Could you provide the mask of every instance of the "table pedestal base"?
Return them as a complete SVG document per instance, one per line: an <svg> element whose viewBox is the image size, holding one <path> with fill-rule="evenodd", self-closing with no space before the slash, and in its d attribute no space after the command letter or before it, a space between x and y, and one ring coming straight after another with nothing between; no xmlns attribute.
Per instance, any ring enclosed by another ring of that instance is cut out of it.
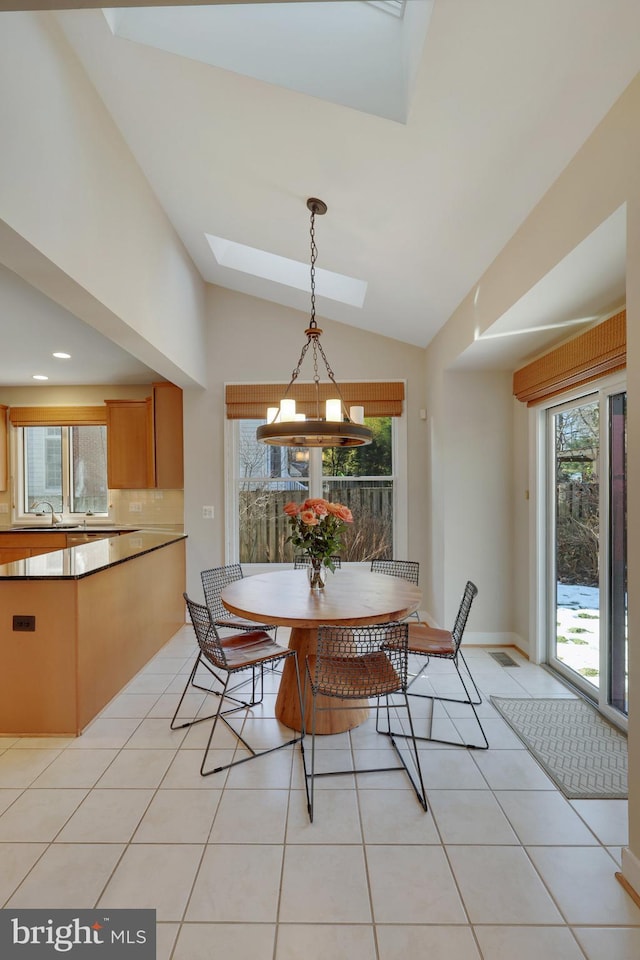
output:
<svg viewBox="0 0 640 960"><path fill-rule="evenodd" d="M316 711L316 734L324 735L344 732L363 723L369 716L369 702L365 700L348 700L344 701L319 695L316 699L316 707L333 707L330 711ZM302 730L295 675L295 669L291 657L285 661L275 708L276 718L285 725L297 731ZM307 654L314 655L316 651L317 628L307 628L293 627L288 646L297 652L303 695L304 691ZM307 732L311 733L311 717L312 697L309 689L306 703L305 725ZM342 701L350 709L339 709Z"/></svg>

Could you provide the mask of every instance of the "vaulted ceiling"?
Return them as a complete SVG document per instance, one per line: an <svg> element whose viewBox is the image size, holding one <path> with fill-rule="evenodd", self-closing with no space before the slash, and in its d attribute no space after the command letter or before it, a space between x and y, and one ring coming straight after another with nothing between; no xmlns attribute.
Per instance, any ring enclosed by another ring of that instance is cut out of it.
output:
<svg viewBox="0 0 640 960"><path fill-rule="evenodd" d="M347 301L318 278L319 315L426 347L640 69L640 4L631 0L408 0L404 3L325 2L186 5L145 9L63 9L55 14L67 38L205 281L307 311L309 290L289 284L297 261L306 271L309 257L307 196L317 196L328 204L328 214L316 221L318 267L361 283L362 303ZM523 347L505 346L508 333L581 321L618 304L624 295L624 217L613 218L496 326L494 342L487 341L464 363L508 363ZM24 6L58 7L64 4L34 2ZM575 285L579 275L590 277L590 285Z"/></svg>

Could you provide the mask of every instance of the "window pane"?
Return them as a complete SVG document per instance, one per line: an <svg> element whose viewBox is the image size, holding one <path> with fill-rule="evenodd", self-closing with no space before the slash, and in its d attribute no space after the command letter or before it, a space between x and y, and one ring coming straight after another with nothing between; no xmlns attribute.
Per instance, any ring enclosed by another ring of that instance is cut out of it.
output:
<svg viewBox="0 0 640 960"><path fill-rule="evenodd" d="M330 480L324 479L323 484L323 495L329 500L341 503L349 507L353 515L354 522L346 527L344 538L344 547L340 554L344 561L367 561L379 557L393 557L393 483L391 479L377 480L365 480L351 479Z"/></svg>
<svg viewBox="0 0 640 960"><path fill-rule="evenodd" d="M106 426L79 426L70 428L70 512L104 514L108 512L106 445Z"/></svg>
<svg viewBox="0 0 640 960"><path fill-rule="evenodd" d="M600 661L599 496L599 403L597 399L590 402L577 404L552 416L554 436L555 536L555 551L554 562L557 586L556 605L555 658L595 687L599 687Z"/></svg>
<svg viewBox="0 0 640 960"><path fill-rule="evenodd" d="M278 477L295 479L300 477L307 478L309 470L309 450L303 448L279 447L261 443L256 440L256 429L266 421L261 420L241 420L239 424L238 467L238 476L243 478Z"/></svg>
<svg viewBox="0 0 640 960"><path fill-rule="evenodd" d="M41 501L48 501L56 512L61 512L63 500L62 477L62 427L24 427L24 455L25 511L30 511L33 505Z"/></svg>
<svg viewBox="0 0 640 960"><path fill-rule="evenodd" d="M392 417L365 418L365 425L373 431L373 440L371 444L350 448L330 448L323 450L322 458L323 466L323 476L391 476L393 472L392 459Z"/></svg>
<svg viewBox="0 0 640 960"><path fill-rule="evenodd" d="M284 505L291 500L302 501L308 496L308 485L299 482L285 481L275 483L255 481L240 482L239 495L239 543L240 563L280 563L293 561L293 547L285 543L290 531L287 517L283 512Z"/></svg>
<svg viewBox="0 0 640 960"><path fill-rule="evenodd" d="M300 503L309 496L322 496L349 506L354 516L354 523L346 528L342 555L345 560L366 561L376 557L393 555L393 504L392 417L366 419L375 436L372 444L352 449L316 449L277 447L259 443L255 437L256 429L264 420L243 420L237 422L237 454L235 481L239 531L239 562L244 563L281 563L294 561L294 550L286 541L291 529L282 508L290 500Z"/></svg>

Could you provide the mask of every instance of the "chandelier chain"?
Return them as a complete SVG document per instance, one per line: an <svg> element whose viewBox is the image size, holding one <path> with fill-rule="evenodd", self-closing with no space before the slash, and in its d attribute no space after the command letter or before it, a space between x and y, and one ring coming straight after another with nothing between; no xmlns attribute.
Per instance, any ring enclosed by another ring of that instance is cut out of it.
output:
<svg viewBox="0 0 640 960"><path fill-rule="evenodd" d="M315 317L316 310L315 293L315 265L317 257L317 247L315 241L315 210L312 208L310 219L310 244L311 256L310 265L311 303L310 328L315 328L317 324Z"/></svg>
<svg viewBox="0 0 640 960"><path fill-rule="evenodd" d="M372 443L371 430L361 423L354 423L346 406L344 398L320 341L321 332L316 320L316 272L317 248L315 238L315 216L326 214L328 205L316 198L308 198L307 207L310 211L310 278L311 312L306 332L307 338L281 401L280 410L299 375L309 347L313 344L313 381L315 397L315 417L306 416L306 424L297 423L298 418L305 422L305 416L296 414L293 410L287 412L287 419L283 422L276 416L255 431L257 440L272 445L303 447L349 447ZM327 375L337 393L343 414L337 417L334 409L330 417L327 399L327 418L321 417L321 398L320 357L324 364ZM307 409L311 408L313 400L305 392Z"/></svg>

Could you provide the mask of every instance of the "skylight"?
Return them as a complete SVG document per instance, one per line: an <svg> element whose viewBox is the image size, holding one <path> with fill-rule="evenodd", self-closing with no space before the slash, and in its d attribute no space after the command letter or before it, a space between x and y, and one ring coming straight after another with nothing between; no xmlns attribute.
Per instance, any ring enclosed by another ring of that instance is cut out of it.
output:
<svg viewBox="0 0 640 960"><path fill-rule="evenodd" d="M238 271L303 291L310 291L310 276L309 265L213 235L205 234L214 256L219 266ZM316 291L319 296L360 308L363 306L367 288L367 282L316 267Z"/></svg>
<svg viewBox="0 0 640 960"><path fill-rule="evenodd" d="M403 16L405 7L406 0L365 0L371 6L376 7L392 15L400 18Z"/></svg>
<svg viewBox="0 0 640 960"><path fill-rule="evenodd" d="M336 2L243 3L195 4L190 6L130 7L109 8L103 11L113 35L324 100L402 123L407 121L417 73L433 6L434 0L407 3L403 0L343 0Z"/></svg>

